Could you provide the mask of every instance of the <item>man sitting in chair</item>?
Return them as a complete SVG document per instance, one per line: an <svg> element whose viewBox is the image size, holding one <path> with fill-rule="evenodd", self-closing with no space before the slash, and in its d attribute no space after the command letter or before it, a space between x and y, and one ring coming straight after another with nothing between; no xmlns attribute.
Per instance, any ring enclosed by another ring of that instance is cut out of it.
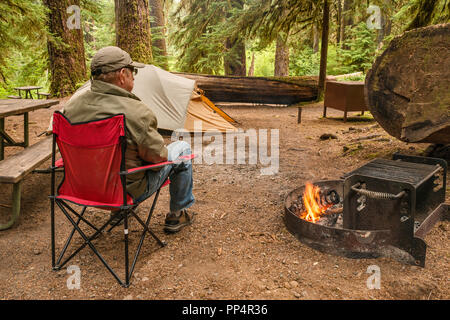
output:
<svg viewBox="0 0 450 320"><path fill-rule="evenodd" d="M165 147L163 137L157 132L157 120L150 108L131 92L134 85L134 76L144 65L133 61L128 53L118 47L111 46L100 49L91 60L91 89L73 98L65 105L63 113L72 123L89 121L103 118L120 113L125 114L127 130L126 131L127 147L125 156L127 169L147 164L174 160L180 156L191 154L190 145L183 141L176 141ZM193 184L191 160L178 163L164 166L160 168L127 176L127 191L137 202L141 202L153 194L165 181L169 175L170 181L170 211L167 215L165 221L164 232L177 232L192 222L193 215L186 210L195 202L192 192Z"/></svg>

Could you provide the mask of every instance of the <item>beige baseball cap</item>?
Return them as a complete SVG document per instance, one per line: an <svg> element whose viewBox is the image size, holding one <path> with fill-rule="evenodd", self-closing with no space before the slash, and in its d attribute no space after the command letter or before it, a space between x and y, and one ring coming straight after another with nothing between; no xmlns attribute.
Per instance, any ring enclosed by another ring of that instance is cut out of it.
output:
<svg viewBox="0 0 450 320"><path fill-rule="evenodd" d="M132 61L130 55L125 51L118 47L114 46L109 46L101 49L95 54L91 61L91 72L99 73L106 73L120 69L125 67L132 66L137 68L141 68L145 67L145 64L140 63Z"/></svg>

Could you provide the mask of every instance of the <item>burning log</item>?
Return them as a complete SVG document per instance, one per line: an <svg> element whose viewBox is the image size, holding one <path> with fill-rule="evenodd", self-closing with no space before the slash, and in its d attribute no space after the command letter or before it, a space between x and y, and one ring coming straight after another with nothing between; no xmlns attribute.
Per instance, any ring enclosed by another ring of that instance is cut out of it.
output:
<svg viewBox="0 0 450 320"><path fill-rule="evenodd" d="M293 202L290 208L290 210L300 218L310 222L328 226L336 226L338 219L341 225L342 225L343 206L340 198L336 191L326 189L322 190L317 186L307 182L305 188L303 195L298 200Z"/></svg>
<svg viewBox="0 0 450 320"><path fill-rule="evenodd" d="M271 104L295 104L301 102L312 101L317 98L317 89L318 77L314 76L290 77L249 77L227 76L209 75L185 73L177 73L173 73L196 81L197 86L204 91L206 96L215 103L220 102L260 103Z"/></svg>
<svg viewBox="0 0 450 320"><path fill-rule="evenodd" d="M450 70L448 66L450 62L450 23L411 30L392 40L387 49L376 60L372 68L367 74L365 84L365 95L366 103L377 122L391 135L405 142L424 142L446 144L450 144Z"/></svg>

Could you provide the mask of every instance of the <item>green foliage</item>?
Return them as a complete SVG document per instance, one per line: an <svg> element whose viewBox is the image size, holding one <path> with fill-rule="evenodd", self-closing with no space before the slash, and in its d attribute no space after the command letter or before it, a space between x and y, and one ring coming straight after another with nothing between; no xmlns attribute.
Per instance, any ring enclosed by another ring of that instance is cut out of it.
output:
<svg viewBox="0 0 450 320"><path fill-rule="evenodd" d="M346 32L350 35L346 42L349 49L341 49L339 59L343 65L349 67L349 72L354 72L361 71L365 73L372 65L376 51L376 43L375 41L376 35L374 31L368 28L365 22L361 22L354 27L346 29Z"/></svg>
<svg viewBox="0 0 450 320"><path fill-rule="evenodd" d="M166 68L168 60L169 57L165 56L162 51L158 46L152 45L153 64L164 69ZM156 40L165 39L165 37L164 32L163 34L164 28L162 27L152 27L151 30L152 43L155 43ZM153 18L152 16L151 19Z"/></svg>
<svg viewBox="0 0 450 320"><path fill-rule="evenodd" d="M47 67L46 58L46 50L47 30L45 26L46 16L46 10L40 1L12 0L5 0L0 2L0 98L4 98L10 94L17 94L13 88L18 86L35 84L48 87L48 76L45 71Z"/></svg>
<svg viewBox="0 0 450 320"><path fill-rule="evenodd" d="M247 74L250 67L251 62L253 53L255 54L254 76L258 76L263 77L273 76L274 72L275 49L275 45L272 43L271 45L264 49L257 50L253 49L255 48L247 50Z"/></svg>
<svg viewBox="0 0 450 320"><path fill-rule="evenodd" d="M169 0L164 3L175 10L168 15L168 45L170 70L214 74L224 74L224 58L238 59L237 53L225 47L225 40L230 38L245 37L247 44L247 68L250 67L252 54L255 53L254 76L273 76L276 36L281 32L289 32L290 58L290 76L319 75L320 52L313 53L311 26L315 22L320 33L323 0L293 1L289 0ZM49 88L47 42L50 36L47 31L46 20L47 10L40 0L0 0L0 99L15 93L13 87L25 85L41 85L46 92ZM368 29L366 25L368 1L354 1L352 10L353 27L347 30L347 50L335 46L331 39L336 39L333 33L337 30L335 2L330 1L332 8L330 20L330 39L328 49L327 74L334 75L361 71L365 73L371 66L375 56L384 50L392 38L409 28L450 21L450 0L400 0L396 1L374 0L369 3L378 5L392 22L391 34L384 38L382 48L376 49L376 31ZM94 53L102 47L115 44L115 19L114 0L81 0L82 24L88 65ZM155 65L162 58L157 48L153 47ZM152 29L152 38L156 39L163 36L159 29ZM350 80L363 80L363 75Z"/></svg>
<svg viewBox="0 0 450 320"><path fill-rule="evenodd" d="M214 0L210 1L198 0L181 0L176 10L172 15L174 27L170 33L170 39L177 48L175 52L177 58L176 65L176 69L183 72L189 72L213 74L223 74L223 63L224 59L229 59L233 60L238 58L238 53L231 49L225 48L225 43L227 39L236 39L237 36L231 36L234 25L230 23L229 19L236 11L238 7L242 5L243 0Z"/></svg>
<svg viewBox="0 0 450 320"><path fill-rule="evenodd" d="M89 4L82 12L83 30L85 49L87 61L87 67L89 71L90 61L94 54L100 49L106 46L111 46L115 45L115 9L113 0L98 0Z"/></svg>
<svg viewBox="0 0 450 320"><path fill-rule="evenodd" d="M445 23L450 22L450 0L412 0L406 2L393 17L394 20L402 22L403 26L406 26L405 30L409 30L434 24Z"/></svg>
<svg viewBox="0 0 450 320"><path fill-rule="evenodd" d="M319 75L320 57L320 52L314 53L312 47L307 46L299 50L295 50L290 56L290 60L289 71L291 76L314 75Z"/></svg>

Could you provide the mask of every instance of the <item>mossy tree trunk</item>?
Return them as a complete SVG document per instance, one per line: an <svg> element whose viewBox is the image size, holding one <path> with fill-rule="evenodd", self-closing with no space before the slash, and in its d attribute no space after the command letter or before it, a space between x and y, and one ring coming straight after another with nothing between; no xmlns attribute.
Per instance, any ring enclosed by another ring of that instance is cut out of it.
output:
<svg viewBox="0 0 450 320"><path fill-rule="evenodd" d="M246 76L246 52L244 39L240 37L230 38L226 39L225 44L225 48L227 52L224 57L224 67L225 75ZM244 0L230 0L230 8L238 8L242 9L244 4Z"/></svg>
<svg viewBox="0 0 450 320"><path fill-rule="evenodd" d="M342 22L341 24L342 16L342 5L341 0L337 0L335 1L336 9L336 28L337 26L336 34L336 45L338 46L340 45L341 35L342 29L341 31Z"/></svg>
<svg viewBox="0 0 450 320"><path fill-rule="evenodd" d="M82 29L74 26L73 19L68 20L77 12L67 13L67 9L72 5L80 6L80 0L44 0L43 2L48 9L48 27L50 32L53 36L49 38L48 42L49 66L51 74L51 82L50 91L52 95L59 97L67 96L75 91L77 84L84 82L86 79L86 70L85 53Z"/></svg>
<svg viewBox="0 0 450 320"><path fill-rule="evenodd" d="M318 100L322 100L325 88L326 73L327 61L328 46L329 32L329 16L330 16L328 0L324 0L322 30L321 52L320 61L319 79L318 84Z"/></svg>
<svg viewBox="0 0 450 320"><path fill-rule="evenodd" d="M387 13L383 10L381 13L381 27L382 28L377 31L377 36L376 40L379 47L381 47L383 41L385 37L390 35L391 29L391 24L392 26L391 20Z"/></svg>
<svg viewBox="0 0 450 320"><path fill-rule="evenodd" d="M287 37L289 36L285 35L279 34L277 38L276 44L275 61L274 72L274 76L288 76L289 74L289 47L287 43Z"/></svg>
<svg viewBox="0 0 450 320"><path fill-rule="evenodd" d="M116 26L116 46L117 46L128 52L133 60L139 62L149 64L153 63L151 36L149 9L149 5L148 0L115 0Z"/></svg>
<svg viewBox="0 0 450 320"><path fill-rule="evenodd" d="M237 39L233 40L228 38L226 41L225 47L230 51L228 55L224 57L224 67L225 75L246 76L246 57L245 44L242 39Z"/></svg>
<svg viewBox="0 0 450 320"><path fill-rule="evenodd" d="M254 76L255 66L255 53L252 53L251 65L250 66L248 72L248 76L251 77L249 76Z"/></svg>
<svg viewBox="0 0 450 320"><path fill-rule="evenodd" d="M150 22L152 37L152 42L154 50L153 54L155 64L167 70L169 69L168 64L166 38L166 27L164 9L163 0L149 0L150 8L150 14L153 20Z"/></svg>
<svg viewBox="0 0 450 320"><path fill-rule="evenodd" d="M349 27L353 26L354 22L353 17L355 13L353 9L353 4L354 0L344 0L343 5L342 20L341 35L341 44L344 49L348 50L349 48L347 44L346 43L347 33L346 31L347 27Z"/></svg>
<svg viewBox="0 0 450 320"><path fill-rule="evenodd" d="M313 53L317 53L319 49L319 30L317 22L314 22L312 26L312 45Z"/></svg>

